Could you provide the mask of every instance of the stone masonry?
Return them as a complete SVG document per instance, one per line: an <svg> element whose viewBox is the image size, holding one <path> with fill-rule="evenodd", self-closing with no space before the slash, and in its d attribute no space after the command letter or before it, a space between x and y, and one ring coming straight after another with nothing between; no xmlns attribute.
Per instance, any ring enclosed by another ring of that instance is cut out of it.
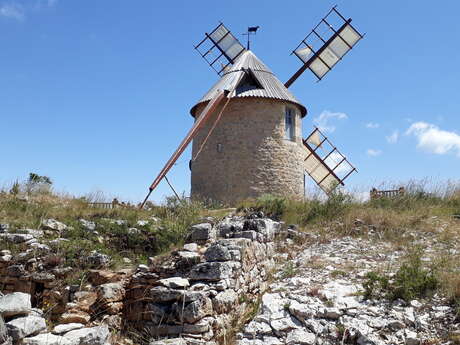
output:
<svg viewBox="0 0 460 345"><path fill-rule="evenodd" d="M262 98L234 98L229 103L224 113L200 154L192 164L191 195L195 198L204 198L229 203L248 198L257 197L264 194L271 194L302 198L304 194L304 172L302 164L305 154L302 143L302 131L300 111L298 106L284 101ZM295 110L295 141L285 139L285 116L286 106ZM193 158L196 154L214 122L211 119L198 133L193 142ZM196 114L203 110L204 105L199 105Z"/></svg>
<svg viewBox="0 0 460 345"><path fill-rule="evenodd" d="M267 279L274 266L273 257L275 249L273 239L281 224L268 219L262 218L250 219L234 216L226 218L218 224L204 223L193 226L189 240L193 242L185 245L183 249L175 252L161 265L156 264L149 267L140 267L127 287L124 309L124 317L127 329L136 329L145 338L155 339L164 338L179 338L183 344L215 344L218 340L230 336L225 332L246 312L249 307L267 287Z"/></svg>

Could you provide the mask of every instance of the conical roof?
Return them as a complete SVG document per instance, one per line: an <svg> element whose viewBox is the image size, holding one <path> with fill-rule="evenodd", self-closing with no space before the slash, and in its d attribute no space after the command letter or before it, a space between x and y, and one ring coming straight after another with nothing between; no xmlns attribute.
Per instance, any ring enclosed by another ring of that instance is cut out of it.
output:
<svg viewBox="0 0 460 345"><path fill-rule="evenodd" d="M241 74L246 74L245 71L250 70L252 75L261 88L254 88L229 94L228 97L233 98L239 98L250 97L275 99L290 102L300 107L302 117L306 115L307 110L261 60L251 51L247 50L242 54L238 58L233 66L225 72L223 76L214 85L197 103L189 112L194 116L197 107L201 104L210 101L218 89L223 90L233 90L236 84L240 79Z"/></svg>

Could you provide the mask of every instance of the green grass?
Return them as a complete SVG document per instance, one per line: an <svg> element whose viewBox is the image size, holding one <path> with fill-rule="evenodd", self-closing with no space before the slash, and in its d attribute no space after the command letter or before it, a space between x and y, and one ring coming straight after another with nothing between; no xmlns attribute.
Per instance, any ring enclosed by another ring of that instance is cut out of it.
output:
<svg viewBox="0 0 460 345"><path fill-rule="evenodd" d="M60 243L55 250L63 259L64 264L83 270L88 268L83 260L93 249L112 257L112 268L123 267L122 257L130 258L133 263L145 262L147 257L165 253L173 247L180 246L184 241L189 227L201 217L206 216L206 210L202 204L183 200L168 199L164 205L155 206L148 210L141 210L135 207L123 207L112 209L100 209L89 207L86 199L55 195L50 192L29 194L28 199L22 198L10 193L0 192L0 223L9 223L11 233L23 228L40 229L43 219L53 218L69 226L61 235L70 241ZM86 230L78 220L83 219L96 222L96 233ZM4 249L10 249L14 254L26 249L23 245L17 245L8 243ZM57 238L59 234L51 232L45 235L45 241ZM150 222L146 225L142 226L137 225L137 220L146 220ZM127 222L120 225L112 221L117 219L124 220ZM159 222L152 221L151 216L159 218ZM133 232L130 228L135 228L139 230Z"/></svg>
<svg viewBox="0 0 460 345"><path fill-rule="evenodd" d="M427 263L422 260L424 253L420 247L415 247L408 252L394 276L389 275L376 272L368 272L363 283L365 298L387 298L390 300L402 299L408 302L415 299L430 297L438 290L442 288L441 279L440 279L442 272L444 266L439 266L432 262Z"/></svg>

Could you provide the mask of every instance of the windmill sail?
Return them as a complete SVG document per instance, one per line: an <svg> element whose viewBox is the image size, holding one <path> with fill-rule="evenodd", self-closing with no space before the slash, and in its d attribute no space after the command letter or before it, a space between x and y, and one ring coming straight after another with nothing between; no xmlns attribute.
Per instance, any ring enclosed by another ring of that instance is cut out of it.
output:
<svg viewBox="0 0 460 345"><path fill-rule="evenodd" d="M305 170L315 182L326 194L330 194L337 186L344 185L344 181L356 170L346 158L338 150L318 128L314 128L316 129L305 139L303 141L306 158L304 160L304 166Z"/></svg>
<svg viewBox="0 0 460 345"><path fill-rule="evenodd" d="M210 33L206 33L204 38L195 48L210 66L221 76L222 76L226 69L231 66L240 55L246 50L243 46L225 26L222 22Z"/></svg>
<svg viewBox="0 0 460 345"><path fill-rule="evenodd" d="M355 46L357 42L364 37L351 25L352 19L345 19L337 10L335 5L324 18L320 22L300 43L292 52L295 55L302 61L303 65L284 85L288 88L305 70L310 69L313 74L320 80Z"/></svg>

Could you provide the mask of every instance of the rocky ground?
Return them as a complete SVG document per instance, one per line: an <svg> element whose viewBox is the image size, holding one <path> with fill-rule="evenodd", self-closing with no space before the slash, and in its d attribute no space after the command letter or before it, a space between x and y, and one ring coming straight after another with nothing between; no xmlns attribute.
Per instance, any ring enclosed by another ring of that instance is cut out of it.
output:
<svg viewBox="0 0 460 345"><path fill-rule="evenodd" d="M109 269L111 257L95 250L78 259L86 266L82 279L75 283L69 278L75 269L62 260L54 262L55 254L68 255L59 249L60 244L76 240L65 237L70 227L54 219L44 219L38 229L9 229L8 224L0 224L0 262L1 289L6 295L0 295L0 345L79 345L137 344L136 338L127 334L125 325L150 323L155 331L142 344L214 344L222 340L224 345L329 344L405 344L410 345L459 344L460 324L455 308L440 290L428 298L391 301L383 295L364 298L368 272L384 272L391 278L404 259L409 247L417 245L424 247L423 262L436 263L445 255L458 261L453 268L458 271L460 252L459 238L451 235L459 233L460 221L432 217L425 220L430 231L406 231L399 237L400 243L357 218L351 236L344 236L332 229L336 224L325 229L300 231L291 226L265 218L263 214L252 213L220 219L205 219L189 229L189 243L172 252L169 259L149 258L146 264L133 264L129 258L123 258L124 269ZM97 231L98 222L78 219L96 243L108 246L110 242ZM159 222L154 217L137 222L127 229L127 235L134 236L149 222ZM125 220L101 219L101 223L127 224ZM217 339L223 327L227 336ZM274 262L277 269L271 272ZM175 339L159 339L170 336ZM189 331L184 335L185 325Z"/></svg>
<svg viewBox="0 0 460 345"><path fill-rule="evenodd" d="M286 344L290 345L311 344L405 344L409 345L426 344L455 343L460 335L460 320L456 319L454 308L447 300L436 294L433 298L407 301L399 300L391 302L384 299L363 299L363 284L369 271L395 271L404 253L395 249L395 244L381 240L377 234L370 234L367 239L347 237L325 240L321 236L310 235L307 245L297 249L299 253L293 254L295 243L289 237L281 247L286 253L277 256L285 261L284 268L277 273L267 293L262 296L258 313L237 336L237 345L271 345ZM446 246L434 233L421 235L414 232L407 235L412 237L414 243L423 243L429 248L423 260L430 261Z"/></svg>

